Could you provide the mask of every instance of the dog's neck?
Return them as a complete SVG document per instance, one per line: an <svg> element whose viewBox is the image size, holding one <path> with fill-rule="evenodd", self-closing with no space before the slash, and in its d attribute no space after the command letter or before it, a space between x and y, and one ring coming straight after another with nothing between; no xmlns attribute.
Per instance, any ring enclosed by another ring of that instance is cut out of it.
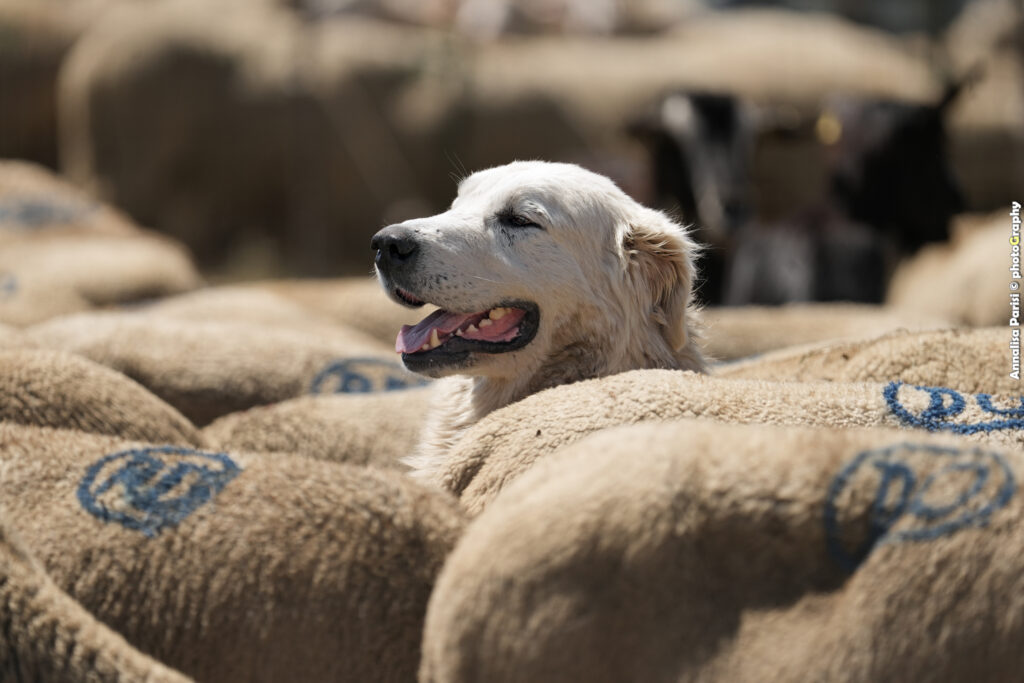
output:
<svg viewBox="0 0 1024 683"><path fill-rule="evenodd" d="M473 413L478 420L490 413L548 388L610 374L608 368L597 360L601 357L594 352L589 343L575 341L561 346L559 350L547 357L537 370L524 377L514 378L492 377L468 377L472 383L470 398Z"/></svg>

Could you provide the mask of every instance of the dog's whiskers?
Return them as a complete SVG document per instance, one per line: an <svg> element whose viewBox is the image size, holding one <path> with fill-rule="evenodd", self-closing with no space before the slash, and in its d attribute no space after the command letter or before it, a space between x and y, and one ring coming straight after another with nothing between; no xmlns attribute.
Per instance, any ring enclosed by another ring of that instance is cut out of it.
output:
<svg viewBox="0 0 1024 683"><path fill-rule="evenodd" d="M480 276L470 275L469 277L500 285L508 284L508 281L499 281L487 278Z"/></svg>

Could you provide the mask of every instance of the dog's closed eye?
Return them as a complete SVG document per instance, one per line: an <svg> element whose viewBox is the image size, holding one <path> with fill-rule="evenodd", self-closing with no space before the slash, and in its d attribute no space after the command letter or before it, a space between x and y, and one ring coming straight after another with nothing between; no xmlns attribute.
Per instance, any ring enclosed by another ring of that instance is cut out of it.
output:
<svg viewBox="0 0 1024 683"><path fill-rule="evenodd" d="M499 221L504 227L519 228L532 228L543 229L543 227L531 218L518 212L511 208L507 208L497 215Z"/></svg>

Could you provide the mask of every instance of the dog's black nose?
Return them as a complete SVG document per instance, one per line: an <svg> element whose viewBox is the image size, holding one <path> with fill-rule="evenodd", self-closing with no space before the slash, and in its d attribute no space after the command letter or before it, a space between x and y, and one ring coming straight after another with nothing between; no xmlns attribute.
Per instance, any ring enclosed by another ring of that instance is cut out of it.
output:
<svg viewBox="0 0 1024 683"><path fill-rule="evenodd" d="M393 225L385 228L376 233L371 241L371 248L377 250L376 263L380 268L393 269L406 267L412 264L419 250L419 246L412 230L400 225Z"/></svg>

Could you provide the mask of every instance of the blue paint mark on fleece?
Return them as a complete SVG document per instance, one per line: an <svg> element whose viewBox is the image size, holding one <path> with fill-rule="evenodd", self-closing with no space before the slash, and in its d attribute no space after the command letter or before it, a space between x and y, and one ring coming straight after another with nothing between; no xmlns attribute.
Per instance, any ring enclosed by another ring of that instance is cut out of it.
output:
<svg viewBox="0 0 1024 683"><path fill-rule="evenodd" d="M932 431L947 431L964 435L999 430L1024 428L1024 396L1019 398L1022 407L1003 409L993 406L991 395L982 393L973 396L977 404L983 411L1002 418L989 421L970 423L951 421L963 412L967 405L967 399L960 392L944 387L914 386L913 389L930 393L929 406L919 414L912 413L899 400L900 387L909 386L894 380L883 389L883 396L891 412L904 424Z"/></svg>
<svg viewBox="0 0 1024 683"><path fill-rule="evenodd" d="M85 510L105 522L114 522L152 537L165 528L175 526L200 507L210 501L233 479L241 472L241 468L225 453L210 453L182 447L163 446L127 450L107 455L88 468L77 490L78 499Z"/></svg>
<svg viewBox="0 0 1024 683"><path fill-rule="evenodd" d="M993 513L1006 505L1015 493L1016 485L1014 473L1001 454L977 449L965 450L921 444L901 443L889 447L861 452L841 469L829 486L824 507L824 526L827 551L842 568L852 573L879 544L930 540L953 533L966 527L986 525ZM850 509L854 497L843 498L844 492L855 490L858 484L875 487L873 499L865 521L862 510ZM933 489L945 491L945 500L933 500ZM905 518L911 521L896 531L892 530L898 521ZM841 511L845 506L846 522L841 521ZM850 539L859 539L851 548Z"/></svg>
<svg viewBox="0 0 1024 683"><path fill-rule="evenodd" d="M399 390L423 386L429 383L426 379L411 374L400 364L375 358L353 358L333 362L316 375L310 386L310 394L339 393L366 393ZM336 382L332 391L330 387Z"/></svg>
<svg viewBox="0 0 1024 683"><path fill-rule="evenodd" d="M10 273L4 272L0 272L0 301L12 298L19 291L19 283L17 277Z"/></svg>
<svg viewBox="0 0 1024 683"><path fill-rule="evenodd" d="M14 197L0 200L0 224L13 225L19 228L35 229L45 225L74 223L87 217L99 208L99 204L41 195L37 197Z"/></svg>

